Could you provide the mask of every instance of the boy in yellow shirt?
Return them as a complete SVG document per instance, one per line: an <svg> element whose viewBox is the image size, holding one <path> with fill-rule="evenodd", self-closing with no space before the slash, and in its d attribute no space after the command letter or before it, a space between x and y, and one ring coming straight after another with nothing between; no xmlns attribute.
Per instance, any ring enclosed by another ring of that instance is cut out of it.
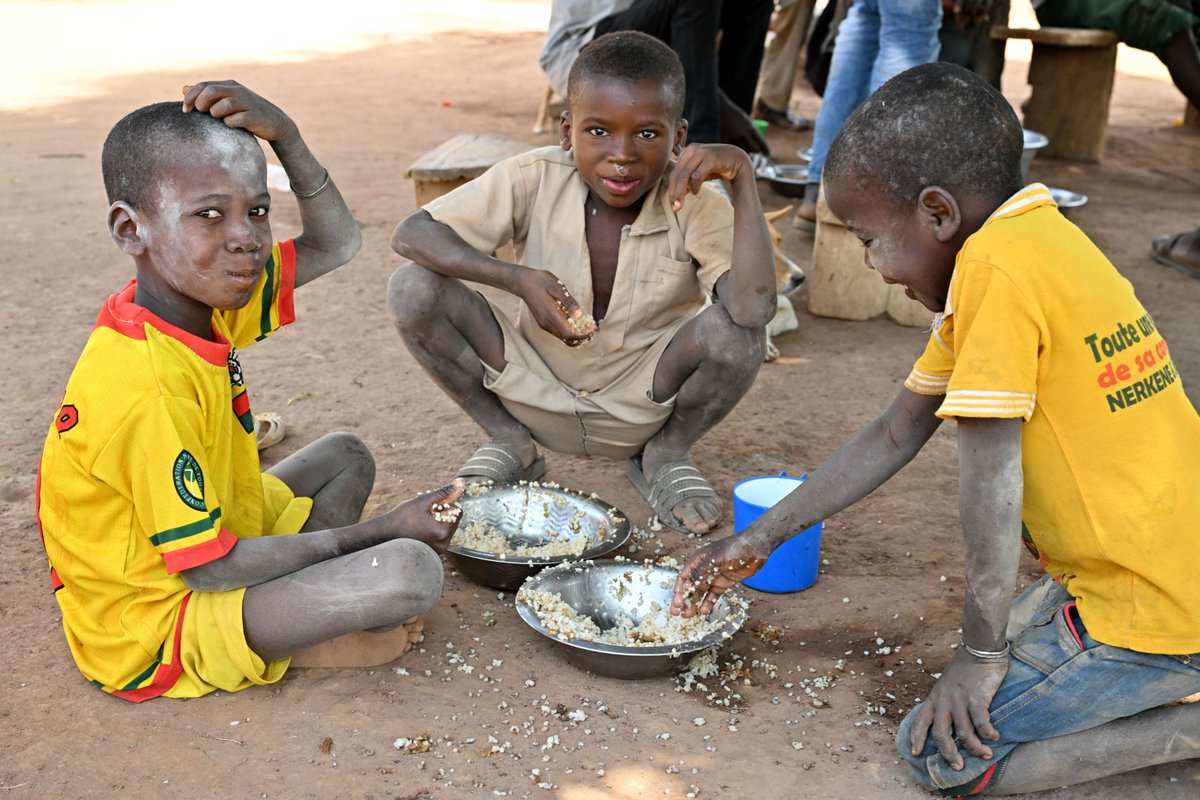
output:
<svg viewBox="0 0 1200 800"><path fill-rule="evenodd" d="M960 504L967 582L961 644L930 693L903 721L897 743L918 783L949 796L1019 793L1067 785L1144 766L1200 756L1200 705L1158 707L1200 690L1200 554L1195 532L1200 513L1200 420L1183 390L1167 344L1127 282L1082 232L1063 218L1043 185L1020 186L1021 128L1002 95L967 70L939 62L911 69L885 84L849 119L830 151L826 175L829 206L864 242L867 264L937 314L928 346L889 408L841 447L812 478L740 535L715 542L695 553L681 572L671 609L680 614L706 613L731 583L751 575L787 536L858 501L911 460L945 418L957 421L960 458ZM1014 602L1012 596L1022 540L1049 573Z"/></svg>
<svg viewBox="0 0 1200 800"><path fill-rule="evenodd" d="M489 437L457 475L506 482L539 477L546 468L536 446L572 454L630 459L627 473L665 525L703 535L722 517L718 496L689 459L691 448L744 397L761 365L766 325L775 310L772 250L749 159L741 148L718 144L684 146L688 125L681 116L685 92L683 68L671 48L643 32L623 31L600 36L583 48L571 67L559 146L540 148L499 163L482 176L426 205L397 225L392 247L415 263L399 267L390 282L388 303L404 341L419 363ZM467 281L493 286L521 300L516 320L466 285ZM730 181L733 205L705 182L716 177ZM515 244L517 264L491 255L509 240Z"/></svg>
<svg viewBox="0 0 1200 800"><path fill-rule="evenodd" d="M158 696L189 697L278 681L289 665L332 666L385 663L400 655L420 636L419 614L439 600L442 577L439 556L457 524L453 504L461 485L413 499L372 520L358 521L374 480L374 463L364 444L348 433L329 434L261 474L248 395L237 352L294 320L292 290L348 262L361 245L358 227L329 175L311 153L289 116L236 82L185 86L183 102L158 103L130 113L108 134L102 158L111 237L134 261L137 277L107 301L74 370L46 440L38 476L38 520L70 650L82 674L105 691L134 702ZM269 142L287 173L299 205L303 234L272 245L265 161L258 139Z"/></svg>

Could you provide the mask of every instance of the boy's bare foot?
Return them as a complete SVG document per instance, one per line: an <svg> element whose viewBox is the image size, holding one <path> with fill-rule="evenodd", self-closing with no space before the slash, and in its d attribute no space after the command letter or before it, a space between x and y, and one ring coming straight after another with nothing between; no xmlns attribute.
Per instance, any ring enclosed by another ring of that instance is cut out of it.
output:
<svg viewBox="0 0 1200 800"><path fill-rule="evenodd" d="M720 522L722 515L721 503L714 490L695 468L685 453L681 458L661 452L650 442L641 457L641 480L633 480L663 523L677 529L683 529L701 535L708 533ZM637 478L633 467L630 478Z"/></svg>
<svg viewBox="0 0 1200 800"><path fill-rule="evenodd" d="M386 631L357 631L339 636L296 654L292 657L291 666L298 668L358 668L379 666L392 662L409 650L422 639L423 621L415 616Z"/></svg>

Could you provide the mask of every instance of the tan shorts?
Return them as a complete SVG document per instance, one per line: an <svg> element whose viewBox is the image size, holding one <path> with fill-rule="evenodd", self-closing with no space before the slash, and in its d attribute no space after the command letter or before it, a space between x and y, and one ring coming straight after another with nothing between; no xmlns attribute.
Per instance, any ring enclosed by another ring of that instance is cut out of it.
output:
<svg viewBox="0 0 1200 800"><path fill-rule="evenodd" d="M675 397L661 403L652 399L653 379L660 357L672 339L666 335L643 354L631 367L602 389L590 392L576 389L558 380L539 354L503 312L492 305L493 313L503 332L507 365L501 373L484 363L484 387L495 394L509 413L529 429L536 442L552 451L578 455L628 458L641 452L646 442L660 430L674 409Z"/></svg>

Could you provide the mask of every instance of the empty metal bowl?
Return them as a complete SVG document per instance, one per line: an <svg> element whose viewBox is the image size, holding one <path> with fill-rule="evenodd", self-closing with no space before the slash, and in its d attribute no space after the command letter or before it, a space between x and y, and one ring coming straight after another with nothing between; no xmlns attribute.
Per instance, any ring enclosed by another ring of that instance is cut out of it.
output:
<svg viewBox="0 0 1200 800"><path fill-rule="evenodd" d="M796 164L776 164L766 165L759 173L760 177L765 178L773 190L779 194L789 197L802 197L807 183L808 168L804 165Z"/></svg>
<svg viewBox="0 0 1200 800"><path fill-rule="evenodd" d="M813 149L811 145L797 150L797 156L806 162L811 162Z"/></svg>
<svg viewBox="0 0 1200 800"><path fill-rule="evenodd" d="M1086 204L1088 199L1086 195L1062 188L1052 187L1047 188L1055 202L1058 206L1061 213L1065 216L1069 216L1073 210Z"/></svg>
<svg viewBox="0 0 1200 800"><path fill-rule="evenodd" d="M1023 179L1027 174L1031 163L1038 151L1049 144L1049 139L1044 135L1040 133L1023 128L1023 150L1020 163Z"/></svg>
<svg viewBox="0 0 1200 800"><path fill-rule="evenodd" d="M473 523L478 521L499 532L513 548L532 547L587 537L591 543L578 555L533 556L489 553L455 544L453 538L445 554L461 573L476 583L513 592L530 576L549 566L567 561L600 557L612 553L626 543L631 533L630 523L622 512L598 499L552 484L522 483L494 485L487 492L471 494L478 489L471 487L457 500L463 511L458 532L463 532Z"/></svg>
<svg viewBox="0 0 1200 800"><path fill-rule="evenodd" d="M591 618L603 630L614 627L621 617L630 617L637 625L652 609L652 602L664 608L669 606L678 571L647 562L643 563L621 560L605 560L563 565L530 578L522 588L556 593L577 613ZM576 639L563 639L552 636L533 609L518 595L516 605L519 615L529 626L555 643L578 668L609 677L633 679L663 675L685 666L692 654L723 643L741 627L746 617L744 604L732 601L728 594L719 598L709 617L720 626L699 640L669 645L641 646L621 646Z"/></svg>

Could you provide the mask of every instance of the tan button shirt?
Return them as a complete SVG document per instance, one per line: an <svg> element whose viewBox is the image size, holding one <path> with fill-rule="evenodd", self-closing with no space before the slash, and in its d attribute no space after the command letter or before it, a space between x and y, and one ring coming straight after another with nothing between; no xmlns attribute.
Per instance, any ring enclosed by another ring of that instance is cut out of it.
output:
<svg viewBox="0 0 1200 800"><path fill-rule="evenodd" d="M734 214L730 203L718 192L706 184L698 195L688 195L679 213L672 210L668 196L669 170L647 194L637 220L623 229L615 280L607 313L594 337L578 348L568 348L561 340L540 328L523 302L520 309L517 326L559 380L579 390L599 391L630 369L647 350L676 331L709 303L714 285L731 265ZM485 174L424 206L427 212L481 252L491 253L511 239L520 264L553 272L585 311L591 312L593 300L590 253L586 242L584 204L589 190L576 168L572 154L555 145L530 151L497 164Z"/></svg>

